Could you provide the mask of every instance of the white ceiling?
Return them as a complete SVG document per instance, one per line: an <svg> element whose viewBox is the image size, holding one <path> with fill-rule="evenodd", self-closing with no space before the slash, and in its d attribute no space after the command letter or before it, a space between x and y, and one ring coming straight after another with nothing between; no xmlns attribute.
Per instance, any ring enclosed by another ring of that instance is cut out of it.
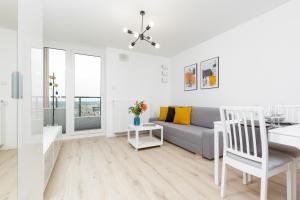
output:
<svg viewBox="0 0 300 200"><path fill-rule="evenodd" d="M173 56L188 48L192 47L254 17L262 14L290 0L44 0L44 15L45 39L59 41L77 43L96 46L107 46L124 49L128 49L128 45L135 39L132 36L124 34L122 30L125 27L138 31L140 26L141 19L139 15L140 10L146 10L145 22L152 20L155 22L154 28L150 30L149 34L153 36L153 40L160 43L161 49L156 49L143 41L138 43L133 51L165 56Z"/></svg>
<svg viewBox="0 0 300 200"><path fill-rule="evenodd" d="M18 11L18 5L17 0L0 0L0 27L2 27L15 30L17 29Z"/></svg>

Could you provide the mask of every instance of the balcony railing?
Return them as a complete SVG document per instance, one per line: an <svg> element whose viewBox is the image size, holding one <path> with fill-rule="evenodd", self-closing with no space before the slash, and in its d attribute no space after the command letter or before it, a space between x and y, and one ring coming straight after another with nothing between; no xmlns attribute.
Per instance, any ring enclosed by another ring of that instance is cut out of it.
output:
<svg viewBox="0 0 300 200"><path fill-rule="evenodd" d="M75 103L74 107L75 117L80 117L97 116L101 116L101 97L95 97L79 96L75 96ZM65 108L66 106L66 97L64 96L60 96L62 97L55 97L54 100L55 108ZM52 97L50 97L49 102L49 107L52 108Z"/></svg>
<svg viewBox="0 0 300 200"><path fill-rule="evenodd" d="M90 117L101 116L101 97L92 97L76 96L75 99L75 109L74 114L75 112L75 117Z"/></svg>

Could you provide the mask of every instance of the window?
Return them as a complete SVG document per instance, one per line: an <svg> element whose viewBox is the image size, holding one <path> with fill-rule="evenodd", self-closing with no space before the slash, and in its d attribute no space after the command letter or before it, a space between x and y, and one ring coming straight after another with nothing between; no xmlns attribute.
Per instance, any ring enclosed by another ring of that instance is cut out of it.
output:
<svg viewBox="0 0 300 200"><path fill-rule="evenodd" d="M62 126L62 132L65 133L66 131L66 100L65 85L66 79L65 81L66 59L66 51L57 49L45 48L44 51L45 58L44 75L44 108L45 106L44 115L44 126L51 125L58 125Z"/></svg>
<svg viewBox="0 0 300 200"><path fill-rule="evenodd" d="M75 130L101 129L101 58L96 56L83 55L79 54L75 54L75 106L74 110L75 124Z"/></svg>
<svg viewBox="0 0 300 200"><path fill-rule="evenodd" d="M50 49L48 50L49 54L49 76L53 76L54 75L56 77L54 81L57 85L58 86L54 88L54 92L53 93L53 89L50 85L49 87L49 107L52 107L53 102L53 98L54 96L54 100L55 108L65 108L65 80L65 74L66 56L66 52L63 50L54 49Z"/></svg>

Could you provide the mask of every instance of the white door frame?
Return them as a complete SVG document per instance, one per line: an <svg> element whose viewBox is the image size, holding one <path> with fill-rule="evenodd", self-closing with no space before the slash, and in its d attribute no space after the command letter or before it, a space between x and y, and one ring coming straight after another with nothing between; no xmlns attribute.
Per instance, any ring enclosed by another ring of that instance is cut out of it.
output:
<svg viewBox="0 0 300 200"><path fill-rule="evenodd" d="M99 134L103 135L104 133L104 131L103 126L105 122L104 120L103 109L104 108L103 103L103 95L104 97L103 89L104 89L103 85L104 79L103 74L103 56L96 54L93 52L86 53L86 51L81 51L83 50L79 51L75 51L71 52L71 60L73 61L72 65L73 69L73 75L72 73L73 79L73 95L72 93L73 99L73 123L73 131L71 135L76 136L80 135ZM100 108L101 106L101 129L95 129L87 130L75 131L75 126L74 111L75 93L75 54L84 55L88 56L99 57L101 60L101 84L100 89L101 103Z"/></svg>
<svg viewBox="0 0 300 200"><path fill-rule="evenodd" d="M62 49L66 51L66 79L65 77L66 85L66 134L64 134L64 138L74 138L78 136L82 136L87 135L85 136L94 135L104 135L105 131L106 115L106 102L105 95L106 97L105 88L105 72L104 57L105 59L104 52L104 48L100 48L74 44L57 42L53 41L45 41L45 46L51 48L55 48ZM84 131L75 131L74 120L74 112L75 80L75 54L80 54L94 56L101 58L101 129L88 130Z"/></svg>

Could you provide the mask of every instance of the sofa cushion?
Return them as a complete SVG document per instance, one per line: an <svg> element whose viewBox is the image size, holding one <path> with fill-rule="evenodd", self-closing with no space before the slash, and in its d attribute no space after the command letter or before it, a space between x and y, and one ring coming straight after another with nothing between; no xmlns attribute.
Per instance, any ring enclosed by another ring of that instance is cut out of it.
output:
<svg viewBox="0 0 300 200"><path fill-rule="evenodd" d="M176 124L167 122L158 121L154 121L154 123L158 124L164 127L164 133L167 139L168 135L169 135L173 137L181 138L184 140L185 140L189 141L193 143L198 142L201 144L202 138L203 135L207 132L211 131L211 129L209 129L192 125L189 126L185 125Z"/></svg>
<svg viewBox="0 0 300 200"><path fill-rule="evenodd" d="M168 110L167 116L165 121L168 122L173 122L175 114L175 107L169 107Z"/></svg>
<svg viewBox="0 0 300 200"><path fill-rule="evenodd" d="M277 168L286 164L287 163L292 161L292 158L281 152L277 151L270 150L269 153L268 167L270 171L271 170ZM261 163L256 162L239 156L228 152L227 155L230 158L248 165L253 166L251 167L261 168Z"/></svg>
<svg viewBox="0 0 300 200"><path fill-rule="evenodd" d="M191 115L192 107L175 107L175 115L173 123L178 124L186 125L190 125L190 119Z"/></svg>
<svg viewBox="0 0 300 200"><path fill-rule="evenodd" d="M160 107L160 113L159 120L161 121L165 121L167 117L168 111L168 107Z"/></svg>
<svg viewBox="0 0 300 200"><path fill-rule="evenodd" d="M193 125L208 128L214 128L214 124L212 124L216 121L220 121L220 113L218 108L197 107L196 107L192 107L191 118L191 125Z"/></svg>

